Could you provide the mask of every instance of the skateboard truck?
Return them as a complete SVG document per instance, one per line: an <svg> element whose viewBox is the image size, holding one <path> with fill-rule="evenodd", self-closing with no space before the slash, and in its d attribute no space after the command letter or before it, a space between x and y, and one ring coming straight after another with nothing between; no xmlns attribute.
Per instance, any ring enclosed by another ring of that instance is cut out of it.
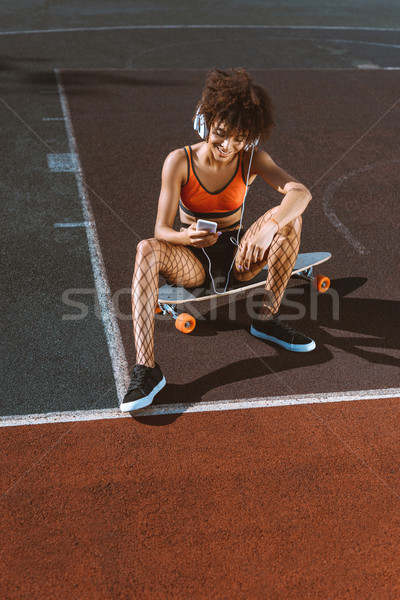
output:
<svg viewBox="0 0 400 600"><path fill-rule="evenodd" d="M179 314L170 304L166 304L159 302L156 311L157 315L161 313L164 315L169 314L174 318L175 322L175 327L180 331L184 333L191 333L196 326L196 319L188 313L183 313Z"/></svg>
<svg viewBox="0 0 400 600"><path fill-rule="evenodd" d="M313 271L313 266L306 269L295 274L295 276L306 280L310 281L317 290L318 292L323 293L329 289L330 285L330 279L324 275L320 275L314 276Z"/></svg>

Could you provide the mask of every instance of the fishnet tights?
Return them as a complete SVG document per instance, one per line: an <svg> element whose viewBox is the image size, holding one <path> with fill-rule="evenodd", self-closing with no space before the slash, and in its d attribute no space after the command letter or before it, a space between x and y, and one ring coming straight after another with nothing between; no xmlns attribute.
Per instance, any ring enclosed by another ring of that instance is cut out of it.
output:
<svg viewBox="0 0 400 600"><path fill-rule="evenodd" d="M132 284L132 304L133 328L136 351L136 362L151 367L155 367L154 350L154 333L155 311L157 305L159 284L159 273L169 282L188 287L200 286L205 281L205 271L200 261L185 246L177 245L155 239L148 239L140 242L137 247L135 267Z"/></svg>
<svg viewBox="0 0 400 600"><path fill-rule="evenodd" d="M132 284L132 304L133 328L137 358L136 363L155 367L154 350L154 318L158 297L159 277L160 273L168 282L188 287L194 287L202 285L205 279L205 271L200 261L185 246L177 245L155 239L142 240L137 246L135 269ZM235 278L243 280L249 280L256 276L268 263L268 273L260 316L266 318L278 312L286 287L291 275L299 250L302 221L299 217L279 231L274 237L265 260L252 264L246 275L234 268ZM257 233L261 228L274 214L273 208L261 217L248 229L243 237L242 242Z"/></svg>
<svg viewBox="0 0 400 600"><path fill-rule="evenodd" d="M267 257L262 261L251 264L249 270L244 274L237 270L236 265L234 272L236 278L243 280L250 280L258 274L267 263L268 266L268 273L265 286L265 293L262 307L259 313L259 317L263 318L267 318L277 313L279 308L286 288L296 261L299 250L302 221L300 216L293 221L284 226L274 237L270 246ZM256 234L273 215L276 209L271 209L256 221L246 232L242 239L242 242Z"/></svg>

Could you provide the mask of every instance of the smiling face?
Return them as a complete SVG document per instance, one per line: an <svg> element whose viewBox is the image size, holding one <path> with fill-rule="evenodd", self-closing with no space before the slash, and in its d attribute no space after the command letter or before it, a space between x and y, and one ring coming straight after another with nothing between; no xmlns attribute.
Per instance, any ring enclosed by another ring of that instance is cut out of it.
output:
<svg viewBox="0 0 400 600"><path fill-rule="evenodd" d="M236 154L242 150L246 143L246 138L245 134L238 132L231 132L227 130L224 123L221 123L212 125L210 131L208 139L208 143L215 159L219 161L228 161L233 158Z"/></svg>

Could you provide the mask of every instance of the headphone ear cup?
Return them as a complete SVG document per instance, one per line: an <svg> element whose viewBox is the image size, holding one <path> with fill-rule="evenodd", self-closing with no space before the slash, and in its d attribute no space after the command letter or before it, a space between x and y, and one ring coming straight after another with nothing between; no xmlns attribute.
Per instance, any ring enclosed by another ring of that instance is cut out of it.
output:
<svg viewBox="0 0 400 600"><path fill-rule="evenodd" d="M204 115L197 111L194 121L194 131L195 129L203 140L207 140L209 132L208 129Z"/></svg>

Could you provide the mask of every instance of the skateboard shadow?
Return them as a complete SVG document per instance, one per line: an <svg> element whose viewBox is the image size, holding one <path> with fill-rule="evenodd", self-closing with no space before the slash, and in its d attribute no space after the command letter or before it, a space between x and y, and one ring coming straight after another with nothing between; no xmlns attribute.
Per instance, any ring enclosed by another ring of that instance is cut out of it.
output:
<svg viewBox="0 0 400 600"><path fill-rule="evenodd" d="M271 374L276 376L287 371L326 363L334 358L329 346L361 358L369 363L381 365L400 366L400 359L389 353L400 349L400 301L347 297L366 283L366 278L343 278L332 281L331 287L337 292L338 314L332 308L334 298L325 294L318 295L317 318L310 318L309 312L300 320L291 321L294 326L305 332L317 341L317 350L306 354L288 352L276 346L277 355L259 356L236 361L185 384L168 384L158 395L153 405L183 404L188 407L202 401L207 392L228 384L237 383ZM248 329L249 318L246 311L245 299L238 301L236 322L227 318L229 306L222 306L217 320L207 320L207 313L203 314L206 320L199 323L197 335L212 336L221 331ZM142 423L154 426L166 425L176 420L183 413L158 416L140 417L131 416ZM306 283L301 294L306 307L310 305L312 292ZM294 394L293 390L288 389L288 395Z"/></svg>

